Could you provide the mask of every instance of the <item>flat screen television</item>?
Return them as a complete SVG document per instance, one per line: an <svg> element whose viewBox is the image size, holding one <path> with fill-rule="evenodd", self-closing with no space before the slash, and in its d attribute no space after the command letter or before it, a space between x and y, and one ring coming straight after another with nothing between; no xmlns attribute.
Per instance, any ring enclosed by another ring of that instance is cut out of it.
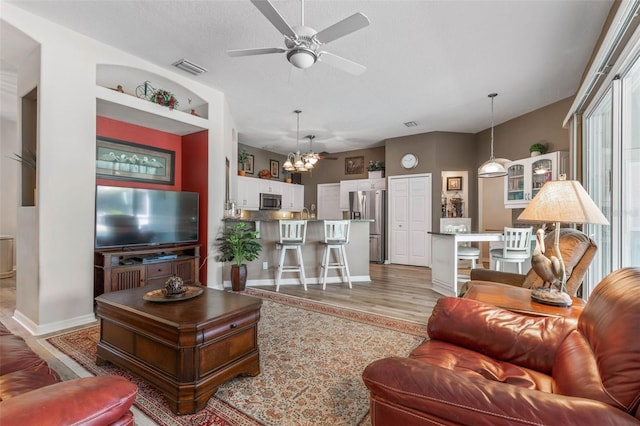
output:
<svg viewBox="0 0 640 426"><path fill-rule="evenodd" d="M173 191L105 186L97 185L96 190L96 211L95 248L108 248L124 246L153 245L193 242L198 240L199 217L198 212L199 194L195 192Z"/></svg>

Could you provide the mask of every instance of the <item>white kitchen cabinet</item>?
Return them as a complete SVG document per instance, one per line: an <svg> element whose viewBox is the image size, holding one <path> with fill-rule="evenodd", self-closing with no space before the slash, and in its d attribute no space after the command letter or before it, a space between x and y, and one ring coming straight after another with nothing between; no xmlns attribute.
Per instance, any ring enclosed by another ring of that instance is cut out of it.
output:
<svg viewBox="0 0 640 426"><path fill-rule="evenodd" d="M237 176L237 192L238 204L241 209L248 210L259 210L260 193L278 194L282 195L282 210L289 211L301 211L304 206L304 186L295 184L288 184L280 181L242 176Z"/></svg>
<svg viewBox="0 0 640 426"><path fill-rule="evenodd" d="M244 176L237 176L237 200L239 208L246 210L259 210L259 195L261 191L261 187L258 183L258 179Z"/></svg>
<svg viewBox="0 0 640 426"><path fill-rule="evenodd" d="M282 210L287 211L301 211L304 207L304 185L281 183L282 187Z"/></svg>
<svg viewBox="0 0 640 426"><path fill-rule="evenodd" d="M340 181L340 210L349 210L349 192L358 191L358 180L350 180L346 181Z"/></svg>
<svg viewBox="0 0 640 426"><path fill-rule="evenodd" d="M550 153L509 162L506 166L508 174L505 179L505 185L504 198L505 208L525 208L538 192L545 182L559 179L559 175L568 173L568 161L569 157L568 152L562 151L558 151Z"/></svg>
<svg viewBox="0 0 640 426"><path fill-rule="evenodd" d="M374 179L360 179L344 181L340 181L340 210L349 210L349 200L348 196L349 192L359 191L386 190L386 178L376 178Z"/></svg>
<svg viewBox="0 0 640 426"><path fill-rule="evenodd" d="M379 190L386 190L386 178L376 178L374 179L367 179L357 180L358 184L358 191Z"/></svg>
<svg viewBox="0 0 640 426"><path fill-rule="evenodd" d="M283 186L286 185L282 182L268 179L256 179L260 188L259 194L260 193L279 194L283 194Z"/></svg>

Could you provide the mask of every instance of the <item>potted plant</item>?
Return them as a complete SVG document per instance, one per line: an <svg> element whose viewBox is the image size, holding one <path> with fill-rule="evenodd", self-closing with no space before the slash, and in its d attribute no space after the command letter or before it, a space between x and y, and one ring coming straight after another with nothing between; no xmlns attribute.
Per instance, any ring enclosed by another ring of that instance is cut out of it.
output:
<svg viewBox="0 0 640 426"><path fill-rule="evenodd" d="M247 269L245 261L252 261L256 259L263 248L257 238L257 231L252 231L247 223L240 222L226 229L224 235L218 238L220 255L219 254L219 261L226 262L236 261L231 267L231 282L233 291L241 291L245 289L247 276Z"/></svg>
<svg viewBox="0 0 640 426"><path fill-rule="evenodd" d="M543 144L539 143L535 143L530 146L529 151L531 156L537 156L545 153L546 151L546 146Z"/></svg>
<svg viewBox="0 0 640 426"><path fill-rule="evenodd" d="M10 157L10 158L35 171L36 170L37 160L36 153L28 148L23 155L18 154L14 153L14 157Z"/></svg>
<svg viewBox="0 0 640 426"><path fill-rule="evenodd" d="M287 170L283 169L284 181L286 183L292 183L292 181L291 172Z"/></svg>
<svg viewBox="0 0 640 426"><path fill-rule="evenodd" d="M243 176L246 174L245 169L246 164L249 159L249 157L248 153L244 150L238 154L238 163L240 164L240 168L238 171L238 175Z"/></svg>
<svg viewBox="0 0 640 426"><path fill-rule="evenodd" d="M371 160L368 165L367 167L369 179L377 178L381 178L384 177L384 173L385 167L384 162L380 161L375 161Z"/></svg>

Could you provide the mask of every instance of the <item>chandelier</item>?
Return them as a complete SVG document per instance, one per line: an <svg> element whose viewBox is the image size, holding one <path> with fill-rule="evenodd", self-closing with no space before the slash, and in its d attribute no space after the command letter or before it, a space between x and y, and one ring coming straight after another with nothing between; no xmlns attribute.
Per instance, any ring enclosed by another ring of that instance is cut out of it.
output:
<svg viewBox="0 0 640 426"><path fill-rule="evenodd" d="M295 110L294 112L297 116L296 150L296 152L290 152L287 157L287 159L283 165L283 169L287 171L304 172L310 171L313 169L319 158L318 154L313 153L312 146L311 148L312 141L315 136L311 135L306 137L310 139L310 152L301 154L299 146L299 134L300 130L299 121L299 116L302 110Z"/></svg>

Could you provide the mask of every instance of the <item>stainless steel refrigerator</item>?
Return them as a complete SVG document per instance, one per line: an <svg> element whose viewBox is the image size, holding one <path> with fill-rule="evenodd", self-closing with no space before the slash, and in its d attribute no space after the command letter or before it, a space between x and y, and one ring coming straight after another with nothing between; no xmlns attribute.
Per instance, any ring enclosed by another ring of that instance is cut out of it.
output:
<svg viewBox="0 0 640 426"><path fill-rule="evenodd" d="M386 191L382 190L373 190L371 191L357 191L349 193L349 202L350 210L349 217L352 219L369 219L373 221L370 224L370 262L384 263L386 255Z"/></svg>

